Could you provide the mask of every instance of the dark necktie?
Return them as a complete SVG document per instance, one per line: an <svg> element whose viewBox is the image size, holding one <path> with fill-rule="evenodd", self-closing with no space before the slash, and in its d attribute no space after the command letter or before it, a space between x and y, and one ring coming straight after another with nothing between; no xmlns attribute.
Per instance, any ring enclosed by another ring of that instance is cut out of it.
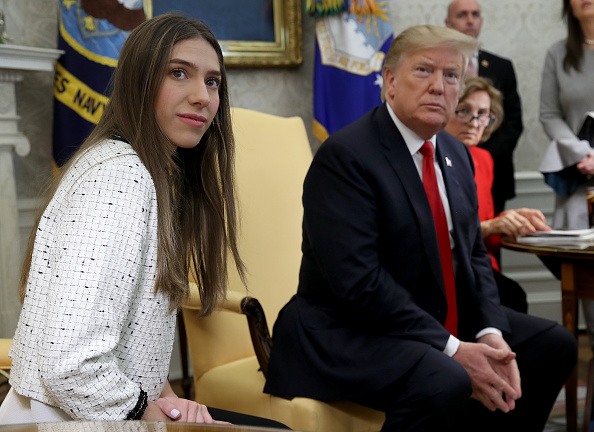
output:
<svg viewBox="0 0 594 432"><path fill-rule="evenodd" d="M432 142L426 141L420 150L421 154L424 156L423 165L423 184L432 212L438 240L445 290L448 307L448 311L445 324L445 327L452 335L457 336L457 313L455 280L453 268L452 254L449 236L448 226L443 204L440 197L434 164L434 150Z"/></svg>

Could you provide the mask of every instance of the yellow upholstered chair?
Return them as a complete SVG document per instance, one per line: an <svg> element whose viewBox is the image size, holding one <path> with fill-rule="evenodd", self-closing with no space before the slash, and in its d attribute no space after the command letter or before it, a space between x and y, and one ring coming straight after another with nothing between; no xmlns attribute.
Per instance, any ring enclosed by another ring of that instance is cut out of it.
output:
<svg viewBox="0 0 594 432"><path fill-rule="evenodd" d="M296 291L301 256L302 184L312 156L303 122L300 118L283 118L243 109L232 109L232 117L237 146L236 172L241 218L240 253L247 266L248 293L244 288L233 266L230 266L230 290L226 299L209 318L198 318L200 302L195 284L191 284L192 292L191 299L182 307L193 370L196 400L205 405L273 419L281 422L295 430L312 431L369 432L379 430L384 420L383 413L348 402L328 403L301 397L287 399L263 393L268 356L271 345L268 326L273 324L279 311ZM262 311L262 307L268 317L268 325ZM246 314L251 323L248 329Z"/></svg>
<svg viewBox="0 0 594 432"><path fill-rule="evenodd" d="M10 370L11 366L11 360L8 356L8 352L12 343L12 339L6 339L0 338L0 374L4 375L8 378L6 371Z"/></svg>

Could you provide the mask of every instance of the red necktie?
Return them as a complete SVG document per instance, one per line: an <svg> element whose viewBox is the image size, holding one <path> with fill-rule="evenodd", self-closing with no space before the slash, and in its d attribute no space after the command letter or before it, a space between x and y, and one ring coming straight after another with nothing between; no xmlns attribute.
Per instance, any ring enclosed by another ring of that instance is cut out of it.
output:
<svg viewBox="0 0 594 432"><path fill-rule="evenodd" d="M455 280L453 268L452 254L447 221L442 201L440 197L434 164L434 150L432 142L426 141L420 150L421 154L424 156L423 165L423 184L432 212L438 240L446 297L448 308L445 327L452 335L457 336L457 309Z"/></svg>

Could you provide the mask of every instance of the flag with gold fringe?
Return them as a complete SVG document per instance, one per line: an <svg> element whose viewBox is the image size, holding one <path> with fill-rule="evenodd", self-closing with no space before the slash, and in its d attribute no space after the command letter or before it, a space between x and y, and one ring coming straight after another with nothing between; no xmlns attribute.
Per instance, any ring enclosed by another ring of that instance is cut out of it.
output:
<svg viewBox="0 0 594 432"><path fill-rule="evenodd" d="M382 72L383 61L393 39L393 28L390 17L388 1L376 2L372 0L352 0L347 11L343 11L344 6L340 0L307 0L306 11L316 16L316 40L314 70L314 133L322 142L331 134L356 120L375 106L381 104Z"/></svg>
<svg viewBox="0 0 594 432"><path fill-rule="evenodd" d="M332 15L348 11L349 9L348 1L340 0L306 0L306 4L305 9L307 13L313 16L321 16Z"/></svg>

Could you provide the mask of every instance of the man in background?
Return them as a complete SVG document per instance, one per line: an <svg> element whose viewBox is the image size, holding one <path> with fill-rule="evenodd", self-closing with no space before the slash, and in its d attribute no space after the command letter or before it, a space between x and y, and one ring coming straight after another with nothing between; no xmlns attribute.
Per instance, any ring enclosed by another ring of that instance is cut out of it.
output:
<svg viewBox="0 0 594 432"><path fill-rule="evenodd" d="M513 66L511 61L488 52L479 49L470 60L467 75L476 75L490 79L495 87L503 94L504 119L502 125L491 137L488 141L480 145L491 153L494 161L494 179L492 191L493 195L495 214L502 212L505 208L505 201L515 196L515 182L514 177L513 154L523 129L522 121L521 102L517 90L516 77ZM479 4L476 0L455 0L450 3L445 21L446 26L457 30L471 37L478 38L483 21Z"/></svg>

